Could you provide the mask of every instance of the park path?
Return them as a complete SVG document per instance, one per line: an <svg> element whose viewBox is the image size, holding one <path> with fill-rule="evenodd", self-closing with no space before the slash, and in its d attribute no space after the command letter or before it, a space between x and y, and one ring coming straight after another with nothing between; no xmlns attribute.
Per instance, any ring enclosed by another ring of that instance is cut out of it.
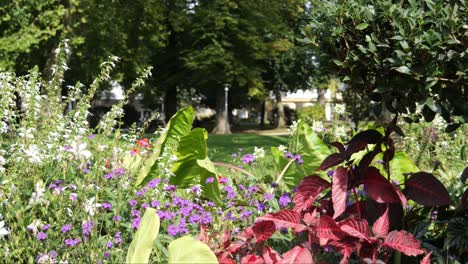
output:
<svg viewBox="0 0 468 264"><path fill-rule="evenodd" d="M289 131L287 128L283 128L284 129L261 130L251 129L244 130L241 132L239 133L254 134L259 135L278 136L285 136L289 135Z"/></svg>

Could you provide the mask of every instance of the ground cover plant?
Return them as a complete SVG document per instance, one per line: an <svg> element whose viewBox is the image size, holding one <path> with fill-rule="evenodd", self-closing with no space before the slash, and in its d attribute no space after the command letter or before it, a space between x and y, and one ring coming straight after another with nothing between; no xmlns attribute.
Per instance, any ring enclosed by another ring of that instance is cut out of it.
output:
<svg viewBox="0 0 468 264"><path fill-rule="evenodd" d="M154 137L145 137L143 128L132 128L128 134L119 129L124 101L114 106L95 129L90 129L87 120L92 100L100 85L109 80L118 58L113 57L102 65L101 73L89 87L78 84L68 88L68 94L63 99L60 90L69 50L64 42L57 52L53 79L45 82L35 68L25 77L7 73L0 73L0 134L1 138L0 173L0 259L5 262L154 262L180 263L197 259L201 262L281 263L302 262L354 262L359 260L369 263L423 261L462 263L466 260L466 170L458 181L458 192L449 193L436 172L421 172L393 141L395 132L401 133L395 120L384 129L377 127L353 134L351 130L326 136L326 129L299 121L293 124L288 141L267 149L253 146L246 150L233 146L230 160L217 160L209 153L206 130L191 127L196 113L191 107L183 108L173 116L165 128L157 131ZM129 93L141 86L151 72L147 68L133 84Z"/></svg>

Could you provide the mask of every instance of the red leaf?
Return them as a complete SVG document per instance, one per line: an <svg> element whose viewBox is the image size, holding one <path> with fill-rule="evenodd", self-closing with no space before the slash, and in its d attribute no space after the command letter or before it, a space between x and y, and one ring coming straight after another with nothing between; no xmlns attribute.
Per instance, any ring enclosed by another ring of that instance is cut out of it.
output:
<svg viewBox="0 0 468 264"><path fill-rule="evenodd" d="M366 216L366 209L367 211L366 205L366 201L360 201L355 203L354 203L347 208L346 211L347 214L354 215L358 216L359 215L358 210L360 210L362 218Z"/></svg>
<svg viewBox="0 0 468 264"><path fill-rule="evenodd" d="M394 230L387 235L384 240L384 244L381 246L394 249L403 253L409 256L416 256L424 253L425 251L421 249L421 242L416 239L413 235L403 230L399 231Z"/></svg>
<svg viewBox="0 0 468 264"><path fill-rule="evenodd" d="M333 218L340 216L346 209L347 198L348 180L348 171L342 167L338 167L335 172L333 176L332 187L332 197L334 213Z"/></svg>
<svg viewBox="0 0 468 264"><path fill-rule="evenodd" d="M283 260L282 259L278 253L273 249L268 246L264 245L266 246L263 246L262 253L263 258L266 264L274 264L278 263Z"/></svg>
<svg viewBox="0 0 468 264"><path fill-rule="evenodd" d="M372 227L372 231L375 236L379 237L383 237L387 236L389 229L389 206L387 205L385 212L375 221Z"/></svg>
<svg viewBox="0 0 468 264"><path fill-rule="evenodd" d="M463 194L461 200L461 204L463 209L467 209L468 207L468 187Z"/></svg>
<svg viewBox="0 0 468 264"><path fill-rule="evenodd" d="M265 263L262 257L254 255L255 254L251 254L246 256L241 259L241 264L263 264Z"/></svg>
<svg viewBox="0 0 468 264"><path fill-rule="evenodd" d="M325 170L329 168L337 165L343 162L345 159L341 153L333 153L323 160L323 161L317 169L318 170Z"/></svg>
<svg viewBox="0 0 468 264"><path fill-rule="evenodd" d="M348 142L348 146L346 150L346 153L348 157L352 155L352 154L364 149L368 144L377 144L382 142L383 141L383 137L381 133L375 130L367 130L361 132L357 134Z"/></svg>
<svg viewBox="0 0 468 264"><path fill-rule="evenodd" d="M252 239L254 236L253 228L254 227L250 226L249 227L245 229L242 233L237 236L238 238L243 240L246 241Z"/></svg>
<svg viewBox="0 0 468 264"><path fill-rule="evenodd" d="M400 202L400 199L391 183L381 175L378 169L374 167L369 167L366 175L364 180L365 190L366 194L374 200L379 203L391 203Z"/></svg>
<svg viewBox="0 0 468 264"><path fill-rule="evenodd" d="M245 241L235 241L231 243L230 246L226 249L228 253L234 254L238 253L241 248L245 246L247 242Z"/></svg>
<svg viewBox="0 0 468 264"><path fill-rule="evenodd" d="M330 183L320 177L316 175L312 175L304 178L299 185L293 199L293 203L295 203L294 211L300 212L304 209L306 209L313 204L315 200L322 191L327 188L330 187Z"/></svg>
<svg viewBox="0 0 468 264"><path fill-rule="evenodd" d="M307 224L309 226L315 226L317 225L319 221L319 216L318 211L319 210L315 209L311 212L313 213L306 213L304 214L302 219L306 225Z"/></svg>
<svg viewBox="0 0 468 264"><path fill-rule="evenodd" d="M356 249L356 239L351 238L347 238L339 241L333 241L328 244L333 247L344 256L343 260L349 258L354 250Z"/></svg>
<svg viewBox="0 0 468 264"><path fill-rule="evenodd" d="M272 221L262 221L254 224L253 228L254 236L255 238L257 243L260 243L270 238L276 231L275 223Z"/></svg>
<svg viewBox="0 0 468 264"><path fill-rule="evenodd" d="M432 251L427 254L425 256L420 262L420 264L431 264L430 259L432 252Z"/></svg>
<svg viewBox="0 0 468 264"><path fill-rule="evenodd" d="M345 220L340 222L339 225L341 228L341 230L350 236L358 238L363 240L370 241L369 238L370 234L368 222L364 219L349 218Z"/></svg>
<svg viewBox="0 0 468 264"><path fill-rule="evenodd" d="M219 263L228 264L236 264L236 262L231 258L227 252L223 252L222 254L217 256L218 261Z"/></svg>
<svg viewBox="0 0 468 264"><path fill-rule="evenodd" d="M407 206L407 200L405 196L398 186L393 186L395 191L400 199L401 202L403 206L403 208L406 208Z"/></svg>
<svg viewBox="0 0 468 264"><path fill-rule="evenodd" d="M301 232L308 228L305 225L301 224L301 218L300 214L295 211L287 209L286 209L276 213L270 213L265 215L258 218L256 219L259 221L273 221L276 226L276 228L293 228L295 232Z"/></svg>
<svg viewBox="0 0 468 264"><path fill-rule="evenodd" d="M344 145L342 143L338 142L333 142L329 144L331 145L338 149L339 151L339 153L344 154L345 150Z"/></svg>
<svg viewBox="0 0 468 264"><path fill-rule="evenodd" d="M413 174L409 180L405 184L405 188L404 192L408 198L413 200L418 203L425 206L431 206L446 205L450 204L450 197L448 192L442 183L436 178L432 174L424 172L419 172Z"/></svg>
<svg viewBox="0 0 468 264"><path fill-rule="evenodd" d="M345 237L346 235L341 229L338 225L330 216L326 215L322 215L320 218L319 223L316 229L317 235L319 238L330 239L338 240Z"/></svg>
<svg viewBox="0 0 468 264"><path fill-rule="evenodd" d="M307 249L299 246L297 246L283 254L283 259L280 263L288 264L295 263L304 263L313 264L314 262L311 252Z"/></svg>

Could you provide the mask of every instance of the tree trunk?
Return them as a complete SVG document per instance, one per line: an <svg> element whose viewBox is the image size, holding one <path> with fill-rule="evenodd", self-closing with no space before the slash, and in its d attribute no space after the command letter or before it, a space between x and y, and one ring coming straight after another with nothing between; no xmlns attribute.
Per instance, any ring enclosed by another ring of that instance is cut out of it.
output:
<svg viewBox="0 0 468 264"><path fill-rule="evenodd" d="M277 105L278 119L278 123L277 128L285 128L287 127L285 114L284 110L284 106L282 103L281 94L278 88L275 92L276 96Z"/></svg>
<svg viewBox="0 0 468 264"><path fill-rule="evenodd" d="M229 116L227 113L228 109L226 109L225 104L225 92L224 87L220 86L217 89L216 110L216 125L212 132L214 134L231 134L231 131L229 121Z"/></svg>
<svg viewBox="0 0 468 264"><path fill-rule="evenodd" d="M261 115L260 123L260 127L262 130L265 126L265 122L266 110L266 101L263 101L261 105L261 110L260 117Z"/></svg>
<svg viewBox="0 0 468 264"><path fill-rule="evenodd" d="M167 91L164 97L164 110L165 118L166 124L172 116L177 112L177 96L176 89L167 89Z"/></svg>
<svg viewBox="0 0 468 264"><path fill-rule="evenodd" d="M325 89L317 89L317 103L320 105L324 105L326 101L325 94L327 90Z"/></svg>

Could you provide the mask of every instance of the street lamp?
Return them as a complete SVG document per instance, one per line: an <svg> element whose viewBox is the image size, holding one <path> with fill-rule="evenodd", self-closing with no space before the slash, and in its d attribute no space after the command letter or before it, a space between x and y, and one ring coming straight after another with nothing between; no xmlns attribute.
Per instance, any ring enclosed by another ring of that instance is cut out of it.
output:
<svg viewBox="0 0 468 264"><path fill-rule="evenodd" d="M224 85L225 95L225 107L224 111L225 125L225 131L229 131L228 107L228 99L229 85L227 84Z"/></svg>

